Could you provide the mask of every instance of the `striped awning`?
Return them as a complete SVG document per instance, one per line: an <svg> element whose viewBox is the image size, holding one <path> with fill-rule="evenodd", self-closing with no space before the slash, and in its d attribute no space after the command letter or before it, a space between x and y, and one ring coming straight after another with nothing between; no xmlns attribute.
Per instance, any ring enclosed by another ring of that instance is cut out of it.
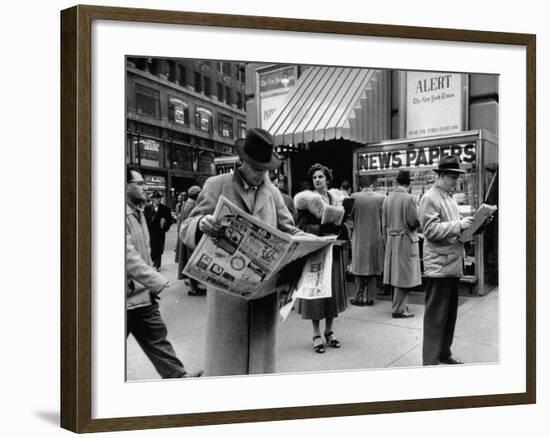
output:
<svg viewBox="0 0 550 438"><path fill-rule="evenodd" d="M389 103L389 72L381 70L352 68L328 67L311 67L305 71L283 103L268 130L273 135L275 146L314 142L337 139L345 139L360 143L380 141L388 138L390 126Z"/></svg>

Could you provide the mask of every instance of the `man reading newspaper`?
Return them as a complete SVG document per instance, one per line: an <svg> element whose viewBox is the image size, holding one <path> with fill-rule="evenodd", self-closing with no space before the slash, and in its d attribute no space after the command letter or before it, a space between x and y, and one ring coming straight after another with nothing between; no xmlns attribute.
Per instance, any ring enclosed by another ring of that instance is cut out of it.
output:
<svg viewBox="0 0 550 438"><path fill-rule="evenodd" d="M281 163L274 152L271 136L267 131L260 129L249 129L244 140L237 140L236 147L241 163L232 174L223 174L212 177L207 180L197 201L197 205L187 220L182 224L180 237L186 246L194 249L204 233L212 237L221 237L224 230L223 225L213 214L219 199L222 195L239 208L263 222L291 235L302 233L294 224L293 219L285 204L280 192L267 178L267 171L278 167ZM246 300L234 295L220 292L208 287L207 298L206 355L205 376L262 373L271 373L275 371L275 356L276 330L279 318L279 303L277 294L268 294L258 299Z"/></svg>

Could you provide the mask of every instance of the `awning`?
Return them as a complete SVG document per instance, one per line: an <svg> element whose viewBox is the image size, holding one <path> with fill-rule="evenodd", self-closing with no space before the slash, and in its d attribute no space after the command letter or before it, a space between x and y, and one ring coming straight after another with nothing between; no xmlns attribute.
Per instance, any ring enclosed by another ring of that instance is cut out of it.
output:
<svg viewBox="0 0 550 438"><path fill-rule="evenodd" d="M273 135L275 146L314 142L341 138L361 143L380 141L389 138L390 121L389 117L389 72L381 70L352 68L328 67L311 67L305 71L283 103L268 130Z"/></svg>

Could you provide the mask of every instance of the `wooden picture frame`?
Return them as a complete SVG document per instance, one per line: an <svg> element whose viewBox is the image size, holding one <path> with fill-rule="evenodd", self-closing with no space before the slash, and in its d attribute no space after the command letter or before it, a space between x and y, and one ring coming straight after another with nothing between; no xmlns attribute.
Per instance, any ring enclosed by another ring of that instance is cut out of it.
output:
<svg viewBox="0 0 550 438"><path fill-rule="evenodd" d="M76 6L61 12L61 312L61 426L75 432L89 432L204 425L388 413L536 403L536 194L536 116L535 35L463 30L249 16L87 6ZM526 49L526 181L526 322L525 391L520 393L340 404L213 412L116 418L92 418L92 256L92 191L90 182L92 178L92 86L91 82L92 60L92 24L93 20L102 20L270 30L394 38L400 38L520 46Z"/></svg>

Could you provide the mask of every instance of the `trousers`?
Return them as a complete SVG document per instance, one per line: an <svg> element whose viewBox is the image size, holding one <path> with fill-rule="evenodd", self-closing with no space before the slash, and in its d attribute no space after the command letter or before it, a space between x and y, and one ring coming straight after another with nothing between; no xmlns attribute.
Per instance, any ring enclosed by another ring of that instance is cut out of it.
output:
<svg viewBox="0 0 550 438"><path fill-rule="evenodd" d="M459 277L448 277L440 278L428 277L426 282L425 301L425 310L423 324L423 347L422 351L423 365L436 365L440 363L440 360L452 356L451 347L453 341L458 309L458 301Z"/></svg>
<svg viewBox="0 0 550 438"><path fill-rule="evenodd" d="M377 294L377 283L378 275L370 275L366 276L360 275L355 275L356 288L355 299L368 299L369 301L373 301Z"/></svg>
<svg viewBox="0 0 550 438"><path fill-rule="evenodd" d="M127 320L126 335L132 334L161 377L164 378L178 378L185 374L185 369L182 363L177 357L172 345L167 339L167 329L165 324L161 317L158 302L148 306L127 310Z"/></svg>

